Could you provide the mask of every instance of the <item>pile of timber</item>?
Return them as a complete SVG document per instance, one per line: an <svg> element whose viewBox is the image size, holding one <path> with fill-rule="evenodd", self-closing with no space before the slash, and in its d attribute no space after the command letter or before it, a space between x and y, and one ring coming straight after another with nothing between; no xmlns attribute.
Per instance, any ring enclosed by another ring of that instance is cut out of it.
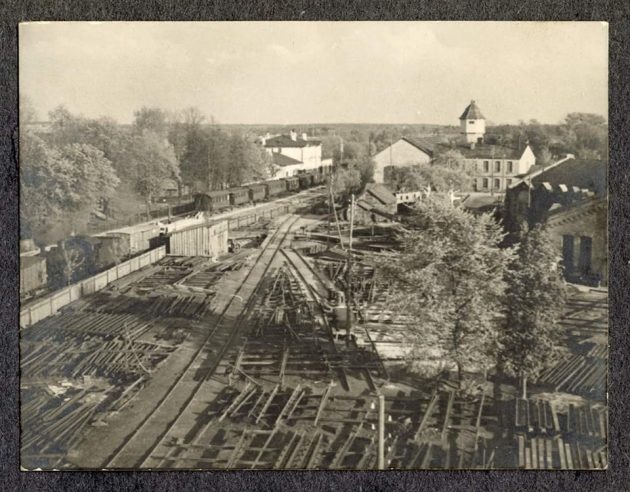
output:
<svg viewBox="0 0 630 492"><path fill-rule="evenodd" d="M514 424L517 429L526 431L532 433L554 434L561 431L558 415L553 404L546 400L517 398L512 403L514 410Z"/></svg>
<svg viewBox="0 0 630 492"><path fill-rule="evenodd" d="M607 465L607 449L603 446L593 450L579 443L568 442L559 437L552 438L548 437L534 437L530 439L523 435L516 435L515 438L518 449L518 468L525 469L560 469L564 470L579 469L605 469Z"/></svg>
<svg viewBox="0 0 630 492"><path fill-rule="evenodd" d="M605 359L598 357L587 356L576 354L562 360L552 367L541 374L538 381L543 384L552 386L555 391L573 393L591 397L603 394L605 390L607 377L606 373L607 365Z"/></svg>

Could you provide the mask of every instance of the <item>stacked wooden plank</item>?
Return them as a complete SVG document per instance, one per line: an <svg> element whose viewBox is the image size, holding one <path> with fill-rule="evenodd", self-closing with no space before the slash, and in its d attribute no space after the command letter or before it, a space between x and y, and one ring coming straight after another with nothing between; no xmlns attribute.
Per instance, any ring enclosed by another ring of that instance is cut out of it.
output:
<svg viewBox="0 0 630 492"><path fill-rule="evenodd" d="M535 437L529 438L524 435L520 434L515 437L518 449L518 468L527 469L561 469L565 470L576 469L605 469L607 465L607 451L605 447L600 447L596 449L591 449L583 444L565 441L560 437Z"/></svg>
<svg viewBox="0 0 630 492"><path fill-rule="evenodd" d="M608 431L608 415L607 408L600 406L593 406L589 404L583 405L577 405L569 404L566 419L563 419L562 431L566 433L574 433L594 438L600 439L604 441L607 439Z"/></svg>
<svg viewBox="0 0 630 492"><path fill-rule="evenodd" d="M600 357L593 357L576 354L562 360L542 374L539 379L540 383L550 385L554 387L555 391L560 391L574 393L589 396L602 394L605 390L607 377L606 370L606 360Z"/></svg>
<svg viewBox="0 0 630 492"><path fill-rule="evenodd" d="M535 399L530 400L518 398L513 401L515 428L527 431L552 435L561 430L557 413L553 404L547 400Z"/></svg>
<svg viewBox="0 0 630 492"><path fill-rule="evenodd" d="M70 388L60 395L52 397L43 391L43 387L24 388L22 393L21 422L22 431L21 442L21 453L22 465L28 468L43 467L54 467L61 463L67 451L83 437L82 429L94 420L95 415L108 399L107 394L103 394L101 398L94 398L94 392L89 396L86 389Z"/></svg>

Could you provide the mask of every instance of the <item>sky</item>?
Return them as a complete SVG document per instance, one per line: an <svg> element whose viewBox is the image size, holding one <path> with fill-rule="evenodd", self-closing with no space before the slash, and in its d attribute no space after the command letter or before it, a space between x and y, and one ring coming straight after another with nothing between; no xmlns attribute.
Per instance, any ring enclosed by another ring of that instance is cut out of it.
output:
<svg viewBox="0 0 630 492"><path fill-rule="evenodd" d="M145 105L172 111L193 106L224 124L357 123L456 124L466 105L474 98L489 123L513 123L535 119L544 123L558 123L568 112L593 112L607 117L608 97L608 25L598 22L142 22L93 23L83 22L21 23L19 33L19 59L20 93L31 99L40 120L46 120L48 111L61 104L73 113L90 117L109 116L122 123L132 122L134 111Z"/></svg>

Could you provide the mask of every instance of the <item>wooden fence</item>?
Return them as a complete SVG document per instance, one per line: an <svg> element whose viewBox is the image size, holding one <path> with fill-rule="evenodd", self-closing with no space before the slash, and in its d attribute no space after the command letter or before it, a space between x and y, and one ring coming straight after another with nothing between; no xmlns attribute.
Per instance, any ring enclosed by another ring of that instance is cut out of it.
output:
<svg viewBox="0 0 630 492"><path fill-rule="evenodd" d="M30 326L54 314L63 307L76 300L99 291L112 282L161 259L166 255L166 248L162 246L135 257L112 268L55 292L33 303L26 306L20 310L20 327L22 328Z"/></svg>

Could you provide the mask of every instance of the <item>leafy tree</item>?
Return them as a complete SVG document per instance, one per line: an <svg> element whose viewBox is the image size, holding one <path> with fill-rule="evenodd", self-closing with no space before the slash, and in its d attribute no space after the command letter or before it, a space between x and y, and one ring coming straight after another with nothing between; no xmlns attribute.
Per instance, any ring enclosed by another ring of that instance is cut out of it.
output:
<svg viewBox="0 0 630 492"><path fill-rule="evenodd" d="M411 317L414 322L407 330L407 341L415 356L437 354L439 358L450 360L457 369L457 377L461 385L464 370L486 369L494 361L498 327L497 319L502 311L502 298L505 288L504 275L514 252L498 247L504 235L490 214L474 215L443 200L428 198L418 203L411 218L411 227L401 235L402 252L390 260L379 259L375 266L381 281L393 287L392 307L394 311Z"/></svg>
<svg viewBox="0 0 630 492"><path fill-rule="evenodd" d="M588 113L571 113L566 116L563 130L565 142L582 158L595 158L600 159L607 157L608 126L605 119L600 115Z"/></svg>
<svg viewBox="0 0 630 492"><path fill-rule="evenodd" d="M337 170L332 179L332 187L335 198L336 197L343 203L347 203L347 202L352 194L358 195L362 189L361 184L361 174L358 168L354 166L342 167Z"/></svg>
<svg viewBox="0 0 630 492"><path fill-rule="evenodd" d="M44 227L50 222L67 215L72 221L74 214L85 219L101 199L111 197L120 181L110 162L100 150L90 145L77 143L64 145L60 147L52 146L36 135L27 132L22 134L20 145L20 169L21 205L20 209L24 237L30 237L35 231Z"/></svg>
<svg viewBox="0 0 630 492"><path fill-rule="evenodd" d="M168 132L168 116L166 112L159 108L142 107L142 108L134 112L134 121L133 125L134 133L141 134L146 131L150 131L162 137L166 136Z"/></svg>
<svg viewBox="0 0 630 492"><path fill-rule="evenodd" d="M206 191L208 184L208 135L200 128L190 127L186 133L186 139L183 153L181 159L181 178L183 182L190 185L197 191Z"/></svg>
<svg viewBox="0 0 630 492"><path fill-rule="evenodd" d="M147 214L150 218L150 204L152 200L159 192L165 179L179 179L179 167L172 146L164 139L150 130L144 130L142 134L134 135L129 154L129 163L135 174L134 179L134 188L145 200L147 208Z"/></svg>
<svg viewBox="0 0 630 492"><path fill-rule="evenodd" d="M472 179L470 175L467 171L461 169L449 168L444 166L423 164L421 165L389 168L386 173L385 180L389 187L397 191L402 190L418 191L429 188L434 191L443 192L469 189Z"/></svg>
<svg viewBox="0 0 630 492"><path fill-rule="evenodd" d="M518 247L518 252L507 273L506 308L505 326L501 332L497 362L498 369L518 377L522 383L522 397L527 398L527 380L537 377L542 371L555 363L562 352L560 342L561 332L558 322L562 314L566 295L561 269L558 265L558 252L550 237L543 227L539 225L524 234Z"/></svg>
<svg viewBox="0 0 630 492"><path fill-rule="evenodd" d="M435 166L440 166L445 168L459 170L463 169L463 165L464 157L461 152L455 149L451 148L446 148L443 150L439 147L431 161L431 164Z"/></svg>

